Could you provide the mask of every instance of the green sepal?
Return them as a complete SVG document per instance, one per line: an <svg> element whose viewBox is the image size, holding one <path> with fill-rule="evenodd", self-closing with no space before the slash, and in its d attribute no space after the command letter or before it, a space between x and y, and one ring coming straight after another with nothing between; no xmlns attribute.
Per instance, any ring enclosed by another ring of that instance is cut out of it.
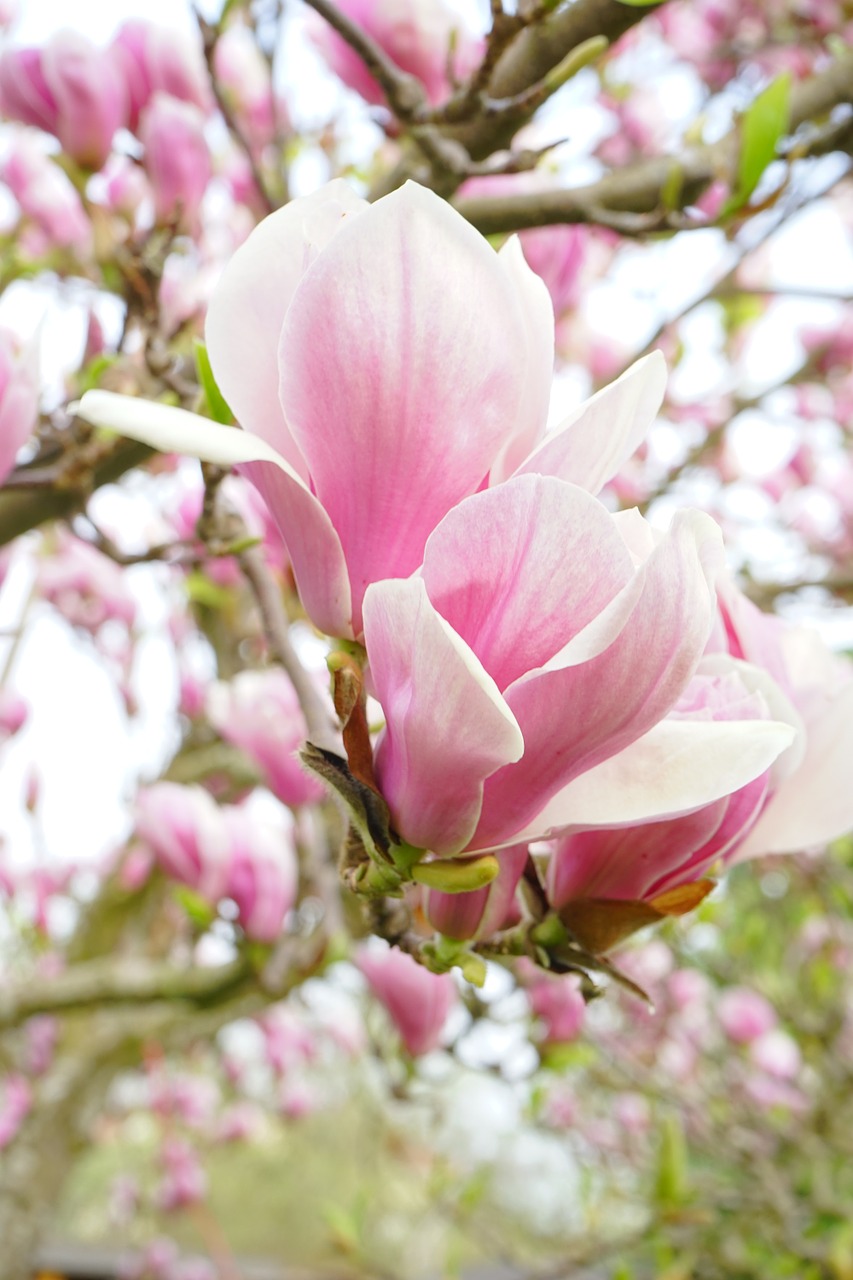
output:
<svg viewBox="0 0 853 1280"><path fill-rule="evenodd" d="M416 863L411 869L411 876L418 883L432 889L451 894L475 891L485 887L495 879L499 872L499 861L492 853L478 858L453 860L445 859Z"/></svg>

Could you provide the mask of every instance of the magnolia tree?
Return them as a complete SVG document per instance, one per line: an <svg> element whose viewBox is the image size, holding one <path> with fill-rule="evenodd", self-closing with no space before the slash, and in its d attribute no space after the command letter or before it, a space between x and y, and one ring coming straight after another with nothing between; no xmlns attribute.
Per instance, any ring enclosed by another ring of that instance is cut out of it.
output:
<svg viewBox="0 0 853 1280"><path fill-rule="evenodd" d="M0 1278L24 1280L68 1215L78 1235L140 1245L127 1274L180 1278L235 1274L234 1251L412 1275L476 1258L595 1260L619 1275L848 1275L850 1151L851 946L845 836L853 825L853 670L844 655L853 540L850 187L853 111L853 13L846 1L524 0L467 10L443 0L307 0L303 6L226 1L222 12L176 13L174 29L132 15L101 45L68 28L28 44L7 4L0 64L3 224L0 414L3 665L0 744L11 773L0 872L3 907L0 1076ZM65 798L62 853L51 844L52 769L108 736L132 766L123 788L95 778L91 798ZM68 715L61 671L82 653L118 696L123 714ZM314 1243L270 1227L295 1202L315 1222ZM253 1205L238 1194L256 1151L275 1152ZM132 747L139 720L156 724L156 760ZM781 1171L805 1150L821 1177L786 1180ZM300 1184L318 1176L326 1193L300 1200ZM355 1191L339 1183L348 1158L357 1170ZM754 1235L730 1227L743 1210Z"/></svg>

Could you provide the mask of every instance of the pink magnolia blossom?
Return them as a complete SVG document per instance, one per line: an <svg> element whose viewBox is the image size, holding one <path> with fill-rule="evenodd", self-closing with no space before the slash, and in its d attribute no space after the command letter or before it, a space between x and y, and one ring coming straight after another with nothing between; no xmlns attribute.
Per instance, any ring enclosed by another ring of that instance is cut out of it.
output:
<svg viewBox="0 0 853 1280"><path fill-rule="evenodd" d="M777 1014L768 1000L755 991L744 987L731 987L721 993L716 1006L716 1012L723 1030L730 1040L739 1044L748 1044L767 1034L777 1026Z"/></svg>
<svg viewBox="0 0 853 1280"><path fill-rule="evenodd" d="M27 720L29 713L29 705L16 691L6 686L0 686L0 745L19 731Z"/></svg>
<svg viewBox="0 0 853 1280"><path fill-rule="evenodd" d="M305 721L292 682L281 668L274 667L264 670L240 672L229 685L221 682L211 687L207 696L207 711L210 721L224 739L243 750L261 769L271 789L287 805L298 805L319 800L324 793L317 780L306 772L296 754L307 735Z"/></svg>
<svg viewBox="0 0 853 1280"><path fill-rule="evenodd" d="M164 1175L154 1196L161 1209L168 1212L183 1208L203 1200L207 1192L207 1179L195 1149L182 1138L170 1137L164 1141L161 1153Z"/></svg>
<svg viewBox="0 0 853 1280"><path fill-rule="evenodd" d="M209 149L204 136L204 118L198 107L162 93L156 93L141 117L139 136L144 146L143 164L153 189L156 219L163 223L178 223L191 230L199 226L199 209L212 174L212 163Z"/></svg>
<svg viewBox="0 0 853 1280"><path fill-rule="evenodd" d="M449 1012L456 999L456 990L450 974L435 975L406 954L392 947L384 950L372 947L362 950L358 958L358 965L368 982L373 993L388 1011L410 1056L418 1057L437 1047Z"/></svg>
<svg viewBox="0 0 853 1280"><path fill-rule="evenodd" d="M516 844L560 829L615 821L634 822L711 803L756 778L794 737L789 723L755 718L751 706L734 718L709 719L704 705L666 720L692 680L714 621L713 583L720 564L720 531L699 512L679 512L668 534L656 540L636 512L614 518L590 493L558 479L526 474L467 499L449 513L428 540L418 577L372 584L364 597L365 635L372 685L387 720L376 749L376 776L403 840L446 856Z"/></svg>
<svg viewBox="0 0 853 1280"><path fill-rule="evenodd" d="M111 48L116 63L122 70L128 93L128 123L131 130L136 132L141 114L155 93L167 94L173 98L193 104L205 112L210 109L211 97L202 51L198 42L171 27L167 27L140 19L133 19L123 24L115 37Z"/></svg>
<svg viewBox="0 0 853 1280"><path fill-rule="evenodd" d="M18 452L34 431L38 416L38 372L35 348L31 346L22 350L11 334L0 330L0 485L14 467Z"/></svg>
<svg viewBox="0 0 853 1280"><path fill-rule="evenodd" d="M436 104L449 97L452 87L448 80L448 64L452 65L454 76L461 81L466 79L478 64L483 52L483 39L471 32L452 5L443 0L341 0L339 8L381 47L398 66L421 81L430 102ZM329 25L311 16L309 34L334 72L370 104L382 105L385 101L384 93L356 53Z"/></svg>
<svg viewBox="0 0 853 1280"><path fill-rule="evenodd" d="M211 796L200 787L161 782L141 791L137 801L136 834L148 844L166 873L195 890L212 904L227 896L236 903L239 922L249 937L262 942L274 941L295 901L298 878L296 860L289 832L282 824L274 823L241 806L218 806Z"/></svg>
<svg viewBox="0 0 853 1280"><path fill-rule="evenodd" d="M659 353L648 357L582 407L543 440L553 367L553 313L545 287L525 263L515 238L497 254L445 201L412 183L369 206L338 180L309 197L292 202L263 221L234 255L211 298L205 332L214 375L244 429L241 433L172 408L94 391L83 397L78 412L97 425L113 427L165 450L175 449L227 465L241 464L267 501L285 539L303 604L316 626L332 635L361 636L364 589L378 579L409 576L421 563L427 538L444 515L462 499L519 471L550 474L597 492L639 445L661 402L666 371Z"/></svg>
<svg viewBox="0 0 853 1280"><path fill-rule="evenodd" d="M209 794L199 786L187 787L168 782L159 782L140 791L136 804L136 834L149 845L166 874L196 890L207 900L214 902L225 895L229 874L230 837L217 804Z"/></svg>
<svg viewBox="0 0 853 1280"><path fill-rule="evenodd" d="M41 150L35 138L22 131L12 138L10 147L0 165L0 175L20 206L23 215L30 220L37 234L30 248L31 256L38 256L56 249L71 249L84 259L90 255L93 247L93 231L79 195L71 182L54 161Z"/></svg>
<svg viewBox="0 0 853 1280"><path fill-rule="evenodd" d="M276 129L276 106L269 67L258 46L256 38L243 22L235 22L229 26L217 41L214 53L214 70L222 92L236 118L246 139L252 147L263 148L274 138Z"/></svg>
<svg viewBox="0 0 853 1280"><path fill-rule="evenodd" d="M586 1005L580 990L578 979L573 975L555 977L538 971L527 989L527 993L532 1012L543 1024L543 1045L571 1042L579 1036L583 1027Z"/></svg>
<svg viewBox="0 0 853 1280"><path fill-rule="evenodd" d="M128 588L124 573L118 565L94 547L66 532L58 531L57 542L52 554L42 559L39 565L37 583L39 592L71 625L95 634L111 619L129 629L133 626L136 614L136 603Z"/></svg>
<svg viewBox="0 0 853 1280"><path fill-rule="evenodd" d="M296 902L298 883L298 867L289 834L282 826L260 821L248 810L234 805L223 811L231 842L229 872L226 894L237 904L239 921L247 936L259 942L272 943L281 933L285 919Z"/></svg>
<svg viewBox="0 0 853 1280"><path fill-rule="evenodd" d="M57 137L65 151L83 166L97 170L104 164L110 152L114 133L124 122L126 114L126 93L120 70L106 51L97 48L78 32L63 29L55 34L40 48L6 48L0 55L0 110L8 117L40 128Z"/></svg>
<svg viewBox="0 0 853 1280"><path fill-rule="evenodd" d="M0 1083L0 1152L13 1141L32 1106L32 1089L24 1076L19 1074L9 1074Z"/></svg>

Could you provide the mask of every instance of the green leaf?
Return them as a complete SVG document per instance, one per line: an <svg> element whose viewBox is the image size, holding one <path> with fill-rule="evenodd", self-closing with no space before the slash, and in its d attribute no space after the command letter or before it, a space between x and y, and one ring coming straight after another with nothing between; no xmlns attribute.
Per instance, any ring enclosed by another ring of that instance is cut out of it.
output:
<svg viewBox="0 0 853 1280"><path fill-rule="evenodd" d="M209 415L215 422L225 425L230 425L235 421L234 416L217 385L213 374L205 344L199 339L195 339L194 347L197 371L200 385L204 394L206 405Z"/></svg>
<svg viewBox="0 0 853 1280"><path fill-rule="evenodd" d="M200 571L193 571L186 576L185 583L185 588L188 597L193 603L217 609L227 606L233 598L232 593L229 589L216 583Z"/></svg>
<svg viewBox="0 0 853 1280"><path fill-rule="evenodd" d="M791 74L786 72L779 76L759 94L743 114L740 123L741 142L736 186L719 217L725 217L743 206L754 192L763 174L776 155L777 145L788 129Z"/></svg>
<svg viewBox="0 0 853 1280"><path fill-rule="evenodd" d="M656 1184L655 1190L657 1203L663 1207L671 1207L684 1201L687 1193L687 1178L688 1156L686 1141L680 1117L672 1112L664 1117L661 1127Z"/></svg>

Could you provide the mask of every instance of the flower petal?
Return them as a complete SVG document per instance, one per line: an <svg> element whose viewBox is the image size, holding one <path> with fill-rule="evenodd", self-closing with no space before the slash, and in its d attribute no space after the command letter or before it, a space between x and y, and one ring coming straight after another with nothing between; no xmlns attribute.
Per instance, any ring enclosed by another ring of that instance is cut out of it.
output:
<svg viewBox="0 0 853 1280"><path fill-rule="evenodd" d="M495 457L523 417L527 374L517 352L526 350L525 315L509 276L488 244L452 208L431 192L410 183L348 221L302 277L285 320L280 350L281 400L286 417L309 466L314 490L331 517L346 555L356 606L370 581L410 575L420 564L427 536L451 507L481 486Z"/></svg>
<svg viewBox="0 0 853 1280"><path fill-rule="evenodd" d="M635 576L629 555L607 509L583 490L553 478L530 475L513 479L498 487L472 496L449 513L431 536L426 547L422 574L432 604L472 649L502 690L525 673L542 665L597 618ZM610 644L620 628L616 624L602 643Z"/></svg>
<svg viewBox="0 0 853 1280"><path fill-rule="evenodd" d="M636 362L614 382L605 387L584 403L556 428L518 468L518 474L531 472L556 476L579 485L595 495L616 473L642 442L663 400L667 374L665 359L658 350Z"/></svg>
<svg viewBox="0 0 853 1280"><path fill-rule="evenodd" d="M364 629L374 691L384 709L387 723L376 748L376 774L400 835L408 842L444 854L456 854L468 841L479 817L484 779L502 765L519 758L524 747L519 729L493 681L464 642L431 606L421 579L377 582L368 589L364 601Z"/></svg>
<svg viewBox="0 0 853 1280"><path fill-rule="evenodd" d="M346 218L368 208L367 202L355 196L348 184L339 178L307 197L294 200L261 221L229 261L209 302L204 336L217 384L242 426L262 437L277 449L304 479L307 475L306 463L286 424L279 401L278 347L281 328L295 290L309 263L343 224Z"/></svg>
<svg viewBox="0 0 853 1280"><path fill-rule="evenodd" d="M626 825L690 812L742 788L765 771L794 738L794 729L788 724L767 720L731 721L702 721L675 719L662 721L625 749L574 779L546 804L514 839L528 838L570 826L583 827Z"/></svg>
<svg viewBox="0 0 853 1280"><path fill-rule="evenodd" d="M505 697L515 714L524 736L525 754L520 763L500 770L486 784L482 815L471 848L489 848L518 836L549 797L580 773L590 769L643 735L670 710L690 679L703 652L713 620L714 600L712 582L722 563L721 532L710 518L694 511L678 512L670 530L638 572L643 576L643 591L634 610L614 641L597 656L582 664L529 673L505 691Z"/></svg>
<svg viewBox="0 0 853 1280"><path fill-rule="evenodd" d="M499 250L498 260L510 277L519 299L526 312L527 322L524 328L526 339L526 384L522 399L523 420L490 471L490 484L496 484L510 476L537 444L545 431L551 394L554 368L554 310L548 290L540 276L528 266L519 238L513 234ZM523 358L520 351L516 359Z"/></svg>
<svg viewBox="0 0 853 1280"><path fill-rule="evenodd" d="M781 853L794 852L838 838L853 828L853 789L850 784L850 762L853 757L853 683L849 683L837 692L820 717L808 722L805 755L800 767L783 781L750 834L735 856L736 862L765 853Z"/></svg>

